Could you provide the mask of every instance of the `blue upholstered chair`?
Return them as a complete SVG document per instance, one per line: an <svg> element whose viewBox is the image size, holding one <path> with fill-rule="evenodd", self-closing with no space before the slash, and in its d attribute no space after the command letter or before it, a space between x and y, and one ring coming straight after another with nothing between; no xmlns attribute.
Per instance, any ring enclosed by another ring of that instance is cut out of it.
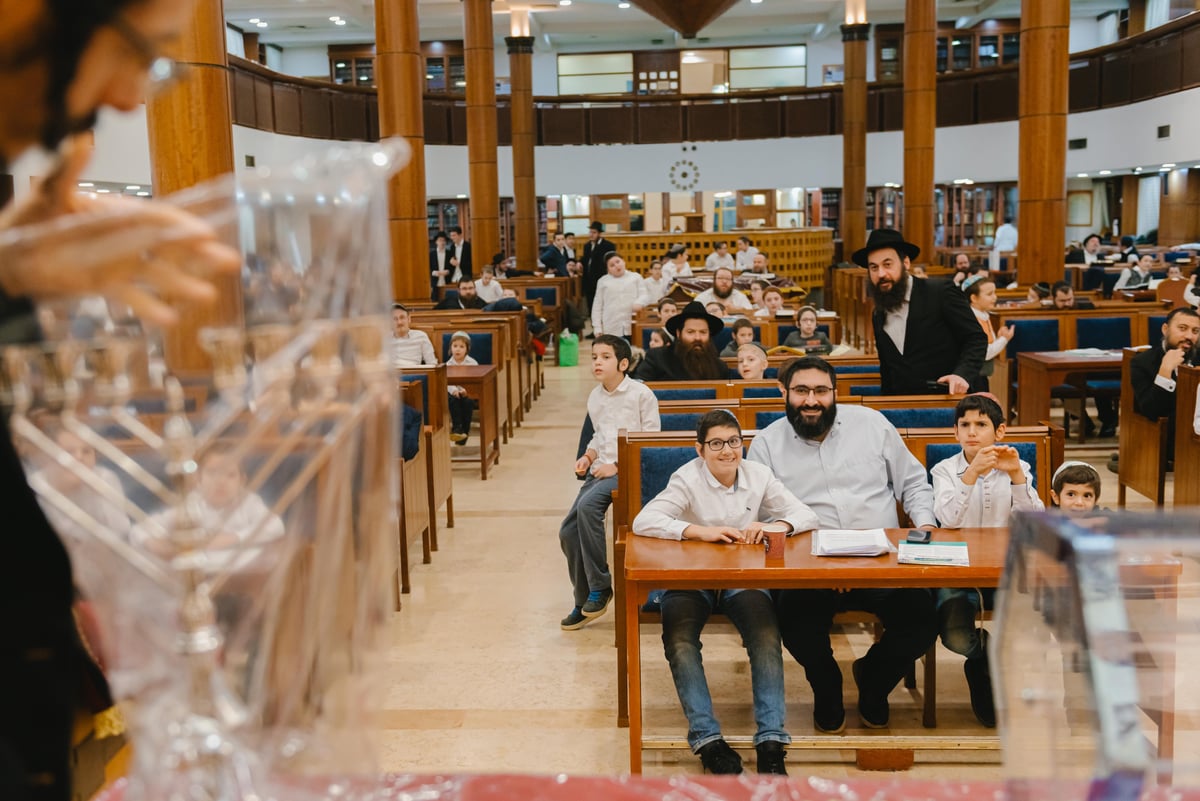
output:
<svg viewBox="0 0 1200 801"><path fill-rule="evenodd" d="M876 373L880 370L878 364L849 364L845 365L835 364L834 367L835 373L839 376L857 374L871 374Z"/></svg>
<svg viewBox="0 0 1200 801"><path fill-rule="evenodd" d="M1102 284L1103 297L1107 300L1111 298L1116 284L1120 277L1120 274L1115 272L1110 273L1106 271L1103 275Z"/></svg>
<svg viewBox="0 0 1200 801"><path fill-rule="evenodd" d="M715 400L717 396L716 388L698 388L656 388L652 390L659 401L694 400Z"/></svg>
<svg viewBox="0 0 1200 801"><path fill-rule="evenodd" d="M1081 317L1076 320L1077 346L1081 348L1118 349L1130 346L1130 320L1126 317L1091 318ZM1064 426L1068 431L1071 416L1082 420L1086 412L1086 401L1088 397L1095 398L1097 405L1103 402L1115 403L1114 399L1119 398L1121 386L1118 373L1090 373L1083 376L1080 384L1072 384L1082 389L1081 397L1069 393L1063 397L1064 411ZM1087 435L1085 427L1081 425L1078 435L1078 441L1085 444Z"/></svg>
<svg viewBox="0 0 1200 801"><path fill-rule="evenodd" d="M423 409L429 410L429 386L426 373L420 372L416 373L402 373L402 381L407 382L416 383L420 384L422 397Z"/></svg>
<svg viewBox="0 0 1200 801"><path fill-rule="evenodd" d="M544 307L558 307L558 291L557 287L527 287L525 290L525 297L532 300L541 300Z"/></svg>
<svg viewBox="0 0 1200 801"><path fill-rule="evenodd" d="M772 399L781 397L778 387L746 386L742 388L742 397L749 399Z"/></svg>
<svg viewBox="0 0 1200 801"><path fill-rule="evenodd" d="M470 355L481 365L494 364L492 334L485 332L467 332L471 340ZM442 337L442 361L447 361L450 356L450 344L453 334L447 331Z"/></svg>
<svg viewBox="0 0 1200 801"><path fill-rule="evenodd" d="M777 367L768 367L764 372L764 379L777 379L779 371Z"/></svg>
<svg viewBox="0 0 1200 801"><path fill-rule="evenodd" d="M877 409L897 428L949 428L955 425L955 409L951 407L917 407L915 408L883 408Z"/></svg>
<svg viewBox="0 0 1200 801"><path fill-rule="evenodd" d="M926 446L926 458L927 476L931 477L932 468L938 463L956 455L962 450L961 446L955 443L931 443ZM1037 457L1037 444L1033 442L1014 442L1009 444L1017 450L1019 458L1029 464L1034 488L1036 489L1039 481Z"/></svg>
<svg viewBox="0 0 1200 801"><path fill-rule="evenodd" d="M713 341L718 351L722 351L732 340L732 328L727 325L719 332L718 332Z"/></svg>
<svg viewBox="0 0 1200 801"><path fill-rule="evenodd" d="M1147 318L1147 335L1148 333L1147 344L1153 346L1157 346L1160 342L1162 338L1162 326L1166 323L1167 315L1153 315Z"/></svg>
<svg viewBox="0 0 1200 801"><path fill-rule="evenodd" d="M761 430L781 418L785 417L785 411L761 411L756 413L755 418L755 428Z"/></svg>
<svg viewBox="0 0 1200 801"><path fill-rule="evenodd" d="M848 394L852 396L881 396L881 385L850 385Z"/></svg>
<svg viewBox="0 0 1200 801"><path fill-rule="evenodd" d="M1131 343L1129 317L1080 317L1076 321L1077 347L1113 350L1129 347Z"/></svg>
<svg viewBox="0 0 1200 801"><path fill-rule="evenodd" d="M642 461L640 466L641 480L641 495L639 508L643 507L666 487L672 474L678 469L696 457L695 447L666 447L646 448L641 451ZM661 599L665 590L654 590L649 593L647 602L642 606L642 611L656 613L661 611ZM663 426L666 430L665 418Z"/></svg>
<svg viewBox="0 0 1200 801"><path fill-rule="evenodd" d="M1021 352L1059 351L1059 319L1027 319L1013 320L1009 319L1004 324L1014 326L1014 334L1005 351L1006 358L1014 361ZM1051 394L1053 398L1085 397L1083 388L1064 383L1053 388ZM1013 409L1008 410L1008 419L1012 419L1018 392L1018 372L1014 366L1009 371L1010 379L1009 396Z"/></svg>
<svg viewBox="0 0 1200 801"><path fill-rule="evenodd" d="M660 413L661 429L664 431L695 431L702 413L697 412Z"/></svg>

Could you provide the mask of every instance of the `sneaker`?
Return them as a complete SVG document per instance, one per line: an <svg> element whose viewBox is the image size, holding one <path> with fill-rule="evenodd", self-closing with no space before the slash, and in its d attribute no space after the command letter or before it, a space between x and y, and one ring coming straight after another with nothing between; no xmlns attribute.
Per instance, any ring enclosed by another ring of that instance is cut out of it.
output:
<svg viewBox="0 0 1200 801"><path fill-rule="evenodd" d="M741 758L722 738L702 746L697 752L706 771L713 774L722 775L734 775L743 773Z"/></svg>
<svg viewBox="0 0 1200 801"><path fill-rule="evenodd" d="M451 432L450 437L451 441L456 444L462 444L467 440L468 436L467 434L456 432Z"/></svg>
<svg viewBox="0 0 1200 801"><path fill-rule="evenodd" d="M563 630L576 630L582 628L591 620L582 613L581 607L576 606L572 610L566 617L561 620L560 625Z"/></svg>
<svg viewBox="0 0 1200 801"><path fill-rule="evenodd" d="M758 774L787 775L785 764L786 749L783 743L776 741L764 741L756 746L757 761L756 770Z"/></svg>
<svg viewBox="0 0 1200 801"><path fill-rule="evenodd" d="M986 656L974 659L969 659L964 662L964 671L968 685L972 710L979 723L987 728L995 728L996 724L994 701L988 663Z"/></svg>
<svg viewBox="0 0 1200 801"><path fill-rule="evenodd" d="M586 602L582 608L582 614L587 617L592 618L598 617L604 614L613 597L613 591L610 587L605 589L597 591L591 591Z"/></svg>
<svg viewBox="0 0 1200 801"><path fill-rule="evenodd" d="M888 726L890 711L886 693L881 696L864 691L864 683L863 674L865 670L862 659L857 659L852 666L852 673L859 691L858 710L861 721L867 728L884 728Z"/></svg>
<svg viewBox="0 0 1200 801"><path fill-rule="evenodd" d="M822 694L818 697L814 697L813 725L817 731L828 734L839 734L845 729L845 712L840 692L835 696L828 694Z"/></svg>
<svg viewBox="0 0 1200 801"><path fill-rule="evenodd" d="M1116 426L1102 426L1098 434L1099 438L1112 438L1116 436Z"/></svg>

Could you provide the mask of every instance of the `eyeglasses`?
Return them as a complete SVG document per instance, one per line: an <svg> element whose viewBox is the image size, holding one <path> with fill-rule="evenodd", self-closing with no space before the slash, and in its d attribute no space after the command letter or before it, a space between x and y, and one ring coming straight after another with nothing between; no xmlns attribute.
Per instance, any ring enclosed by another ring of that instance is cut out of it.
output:
<svg viewBox="0 0 1200 801"><path fill-rule="evenodd" d="M789 393L795 394L803 398L811 394L818 400L830 397L834 390L831 386L811 387L799 385L801 386L794 386L789 388Z"/></svg>
<svg viewBox="0 0 1200 801"><path fill-rule="evenodd" d="M157 46L120 15L115 15L107 24L122 37L126 43L138 56L147 75L147 97L154 95L182 79L186 75L187 67L161 54Z"/></svg>
<svg viewBox="0 0 1200 801"><path fill-rule="evenodd" d="M741 436L734 436L726 440L714 439L703 442L710 452L719 453L727 446L731 449L735 450L741 447L743 440Z"/></svg>

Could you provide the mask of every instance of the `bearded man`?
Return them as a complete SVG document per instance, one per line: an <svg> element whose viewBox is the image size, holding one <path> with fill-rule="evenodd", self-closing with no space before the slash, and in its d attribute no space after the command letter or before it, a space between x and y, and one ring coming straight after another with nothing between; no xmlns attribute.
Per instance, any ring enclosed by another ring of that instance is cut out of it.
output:
<svg viewBox="0 0 1200 801"><path fill-rule="evenodd" d="M931 279L914 281L909 274L910 262L919 255L919 247L905 241L899 232L889 229L874 229L866 246L853 254L852 261L868 271L868 293L874 302L873 325L880 362L881 393L885 395L908 394L967 393L972 385L982 385L980 374L987 348L988 338L963 293L950 281Z"/></svg>
<svg viewBox="0 0 1200 801"><path fill-rule="evenodd" d="M674 340L671 344L649 350L634 374L634 378L645 381L720 380L730 378L730 371L721 359L713 339L724 327L723 321L707 312L701 303L693 301L666 322L665 327Z"/></svg>
<svg viewBox="0 0 1200 801"><path fill-rule="evenodd" d="M747 459L768 465L785 486L815 512L822 528L843 529L897 528L896 501L900 501L914 524L925 529L934 528L933 495L923 466L910 452L894 427L875 409L857 405L839 406L836 401L836 373L827 361L817 357L804 357L785 364L779 379L788 415L765 428L752 442ZM899 683L911 663L931 646L938 632L933 597L923 589L783 590L776 594L777 618L784 646L804 669L814 695L814 727L821 732L837 733L845 727L841 670L834 656L828 635L836 612L861 609L879 617L885 633L851 668L858 691L858 714L865 726L882 729L889 723L888 693Z"/></svg>
<svg viewBox="0 0 1200 801"><path fill-rule="evenodd" d="M732 269L725 267L720 267L714 274L712 287L700 293L694 300L705 305L715 300L722 303L727 309L748 311L752 310L753 306L745 294L734 288L734 275Z"/></svg>

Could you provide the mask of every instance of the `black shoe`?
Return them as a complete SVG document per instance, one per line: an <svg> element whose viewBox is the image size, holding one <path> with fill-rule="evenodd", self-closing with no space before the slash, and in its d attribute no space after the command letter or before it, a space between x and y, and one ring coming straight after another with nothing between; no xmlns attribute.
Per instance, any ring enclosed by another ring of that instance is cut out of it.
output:
<svg viewBox="0 0 1200 801"><path fill-rule="evenodd" d="M845 729L845 713L840 690L836 694L828 693L814 694L813 726L817 731L828 734L839 734Z"/></svg>
<svg viewBox="0 0 1200 801"><path fill-rule="evenodd" d="M1098 436L1101 438L1112 438L1116 436L1116 429L1115 425L1105 425L1100 428Z"/></svg>
<svg viewBox="0 0 1200 801"><path fill-rule="evenodd" d="M890 714L890 710L886 693L880 694L864 687L863 674L865 670L862 659L857 659L852 666L852 673L859 692L858 710L861 721L867 728L884 728L888 726Z"/></svg>
<svg viewBox="0 0 1200 801"><path fill-rule="evenodd" d="M1095 424L1090 417L1085 415L1081 420L1082 426L1085 436L1092 436L1096 428Z"/></svg>
<svg viewBox="0 0 1200 801"><path fill-rule="evenodd" d="M565 618L560 621L560 627L564 630L576 630L582 628L591 620L582 614L581 607L575 607Z"/></svg>
<svg viewBox="0 0 1200 801"><path fill-rule="evenodd" d="M974 715L982 726L989 728L995 728L996 724L994 702L989 668L986 656L974 659L969 659L964 662L964 671L969 689L971 705Z"/></svg>
<svg viewBox="0 0 1200 801"><path fill-rule="evenodd" d="M756 764L756 770L758 774L787 775L785 764L786 749L783 743L776 741L764 741L756 746L757 759Z"/></svg>
<svg viewBox="0 0 1200 801"><path fill-rule="evenodd" d="M1106 468L1111 472L1119 475L1119 452L1114 452L1111 456Z"/></svg>
<svg viewBox="0 0 1200 801"><path fill-rule="evenodd" d="M607 608L613 597L613 591L610 587L606 589L598 591L592 591L582 608L582 614L588 618L594 618L603 615Z"/></svg>
<svg viewBox="0 0 1200 801"><path fill-rule="evenodd" d="M713 774L722 775L734 775L743 773L741 758L722 738L704 745L697 752L706 771Z"/></svg>

